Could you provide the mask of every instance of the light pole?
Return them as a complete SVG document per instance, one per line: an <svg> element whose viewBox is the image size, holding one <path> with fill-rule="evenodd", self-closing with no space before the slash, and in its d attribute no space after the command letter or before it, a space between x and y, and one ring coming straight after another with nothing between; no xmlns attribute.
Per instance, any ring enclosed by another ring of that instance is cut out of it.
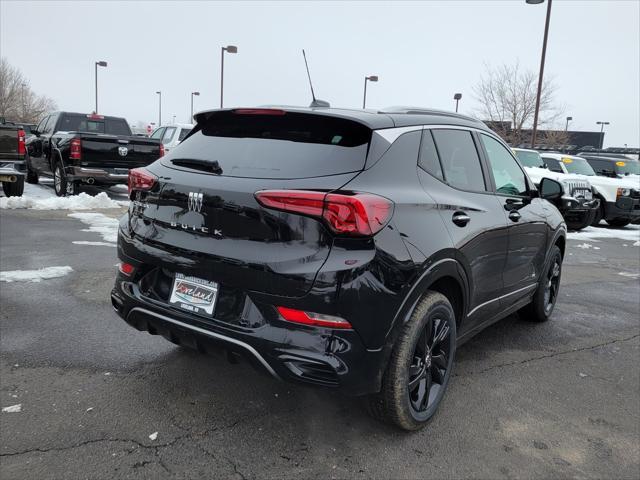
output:
<svg viewBox="0 0 640 480"><path fill-rule="evenodd" d="M200 94L200 92L196 91L195 92L191 92L191 114L189 122L190 124L193 120L193 115L194 111L193 104L194 100L193 99L194 96L199 96Z"/></svg>
<svg viewBox="0 0 640 480"><path fill-rule="evenodd" d="M603 130L605 125L609 125L611 123L607 121L597 121L596 124L601 126L600 146L599 147L601 150L603 147L603 143L604 137Z"/></svg>
<svg viewBox="0 0 640 480"><path fill-rule="evenodd" d="M156 91L156 95L157 93L159 96L159 116L158 127L162 126L162 114L161 116L162 108L162 92L160 91Z"/></svg>
<svg viewBox="0 0 640 480"><path fill-rule="evenodd" d="M107 67L107 62L105 61L99 61L95 62L95 112L97 115L98 111L98 78L97 76L98 66L103 67Z"/></svg>
<svg viewBox="0 0 640 480"><path fill-rule="evenodd" d="M374 76L365 76L364 85L363 108L364 110L366 107L366 101L367 85L367 81L376 82L378 82L378 76L372 75Z"/></svg>
<svg viewBox="0 0 640 480"><path fill-rule="evenodd" d="M225 51L229 53L236 54L238 50L236 46L230 45L226 47L221 47L221 74L220 97L220 108L223 108L223 94L224 72L224 55Z"/></svg>
<svg viewBox="0 0 640 480"><path fill-rule="evenodd" d="M535 148L535 145L540 104L545 60L546 54L547 42L550 19L552 0L547 0L547 8L545 25L543 43L537 91L536 103L535 107L531 143L531 148ZM526 0L526 3L531 4L539 4L544 2L544 0Z"/></svg>
<svg viewBox="0 0 640 480"><path fill-rule="evenodd" d="M26 85L26 83L22 83L21 85L22 101L22 121L26 121L26 109L25 96L24 89Z"/></svg>
<svg viewBox="0 0 640 480"><path fill-rule="evenodd" d="M176 116L175 113L172 117L172 124L175 125L175 120Z"/></svg>
<svg viewBox="0 0 640 480"><path fill-rule="evenodd" d="M456 106L455 110L457 114L458 111L458 104L461 98L462 98L462 94L460 93L455 93L453 98L456 102Z"/></svg>
<svg viewBox="0 0 640 480"><path fill-rule="evenodd" d="M569 122L573 120L573 117L569 116L567 118L566 116L566 121L565 132L569 131L568 130L568 126Z"/></svg>

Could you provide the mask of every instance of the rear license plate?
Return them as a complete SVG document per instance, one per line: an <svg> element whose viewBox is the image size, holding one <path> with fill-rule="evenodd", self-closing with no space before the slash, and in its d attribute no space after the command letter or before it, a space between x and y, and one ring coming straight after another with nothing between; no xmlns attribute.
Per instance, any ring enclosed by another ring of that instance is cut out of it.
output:
<svg viewBox="0 0 640 480"><path fill-rule="evenodd" d="M213 282L194 277L176 273L169 302L185 310L196 313L205 313L212 316L218 291L218 284Z"/></svg>

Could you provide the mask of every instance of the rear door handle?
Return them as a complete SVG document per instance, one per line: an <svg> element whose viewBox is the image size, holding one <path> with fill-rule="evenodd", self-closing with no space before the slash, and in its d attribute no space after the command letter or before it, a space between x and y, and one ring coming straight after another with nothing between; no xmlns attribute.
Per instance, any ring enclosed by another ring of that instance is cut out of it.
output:
<svg viewBox="0 0 640 480"><path fill-rule="evenodd" d="M504 206L506 210L511 210L515 208L519 208L524 206L524 204L522 200L518 199L513 199L509 198L511 199L506 199L505 205Z"/></svg>
<svg viewBox="0 0 640 480"><path fill-rule="evenodd" d="M469 223L470 219L470 218L466 213L461 211L458 211L453 214L452 219L453 223L460 227L464 227L465 226Z"/></svg>
<svg viewBox="0 0 640 480"><path fill-rule="evenodd" d="M513 221L514 222L518 222L521 217L520 213L518 211L514 210L512 210L508 215L509 219Z"/></svg>

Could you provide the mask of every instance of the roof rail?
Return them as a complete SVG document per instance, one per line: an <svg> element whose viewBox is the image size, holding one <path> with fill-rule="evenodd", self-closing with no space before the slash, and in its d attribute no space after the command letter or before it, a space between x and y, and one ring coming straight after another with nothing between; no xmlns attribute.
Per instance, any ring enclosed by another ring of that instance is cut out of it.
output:
<svg viewBox="0 0 640 480"><path fill-rule="evenodd" d="M475 118L449 111L429 108L408 106L391 106L380 109L377 113L390 114L426 115L432 115L445 116L463 119L478 123L482 123L481 121Z"/></svg>

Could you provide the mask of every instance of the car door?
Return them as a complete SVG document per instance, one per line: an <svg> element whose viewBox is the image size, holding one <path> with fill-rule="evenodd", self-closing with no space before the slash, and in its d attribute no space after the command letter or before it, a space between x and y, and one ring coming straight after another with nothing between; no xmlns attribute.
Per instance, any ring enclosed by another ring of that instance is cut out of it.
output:
<svg viewBox="0 0 640 480"><path fill-rule="evenodd" d="M468 315L462 324L461 335L493 317L500 309L500 296L503 290L502 272L506 259L508 227L501 205L496 197L490 190L487 178L488 173L481 162L477 147L471 131L447 126L447 128L427 128L423 132L419 161L419 176L424 189L435 201L458 255L458 259L467 273L469 284Z"/></svg>
<svg viewBox="0 0 640 480"><path fill-rule="evenodd" d="M43 142L43 132L46 124L50 117L51 116L45 116L39 123L36 129L39 135L34 135L27 138L26 143L26 147L29 158L30 167L39 171L42 170Z"/></svg>
<svg viewBox="0 0 640 480"><path fill-rule="evenodd" d="M535 288L544 265L547 248L548 228L543 200L536 195L535 188L522 169L509 148L496 138L485 133L477 133L491 174L491 179L502 208L502 213L506 216L509 229L507 258L503 274L504 290L502 307L506 308L532 292Z"/></svg>

